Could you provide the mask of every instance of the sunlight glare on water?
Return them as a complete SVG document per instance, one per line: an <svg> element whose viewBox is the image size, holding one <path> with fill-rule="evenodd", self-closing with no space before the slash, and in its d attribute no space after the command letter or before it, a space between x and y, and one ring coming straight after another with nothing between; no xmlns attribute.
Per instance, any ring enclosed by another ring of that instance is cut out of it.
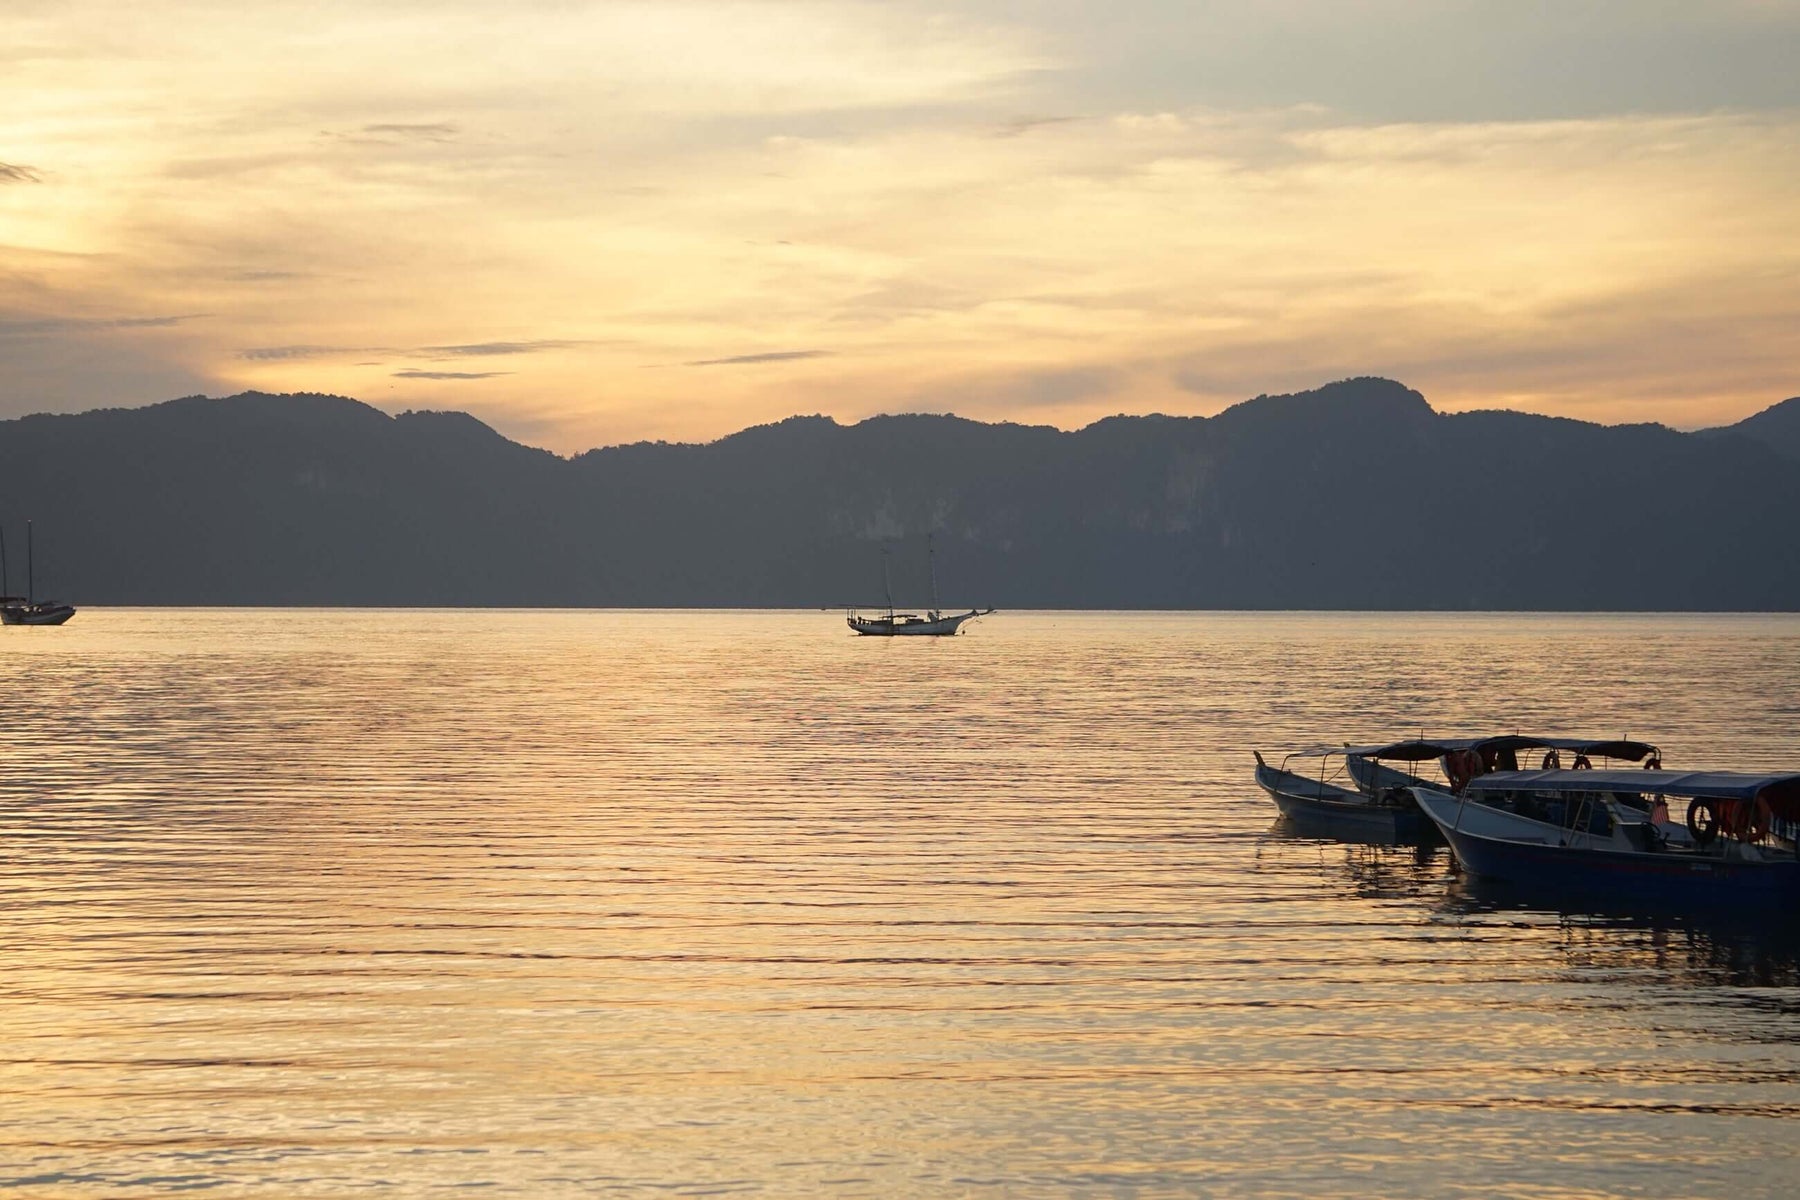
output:
<svg viewBox="0 0 1800 1200"><path fill-rule="evenodd" d="M187 1187L276 1195L408 1194L461 1185L521 1194L1448 1196L1783 1195L1800 1169L1800 961L1787 912L1708 922L1489 904L1458 879L1443 848L1348 846L1289 833L1251 782L1251 748L1508 730L1647 737L1676 765L1800 767L1800 617L999 613L954 639L856 639L833 613L85 610L66 628L0 630L0 673L11 701L0 739L0 1187L50 1195L134 1194Z"/></svg>

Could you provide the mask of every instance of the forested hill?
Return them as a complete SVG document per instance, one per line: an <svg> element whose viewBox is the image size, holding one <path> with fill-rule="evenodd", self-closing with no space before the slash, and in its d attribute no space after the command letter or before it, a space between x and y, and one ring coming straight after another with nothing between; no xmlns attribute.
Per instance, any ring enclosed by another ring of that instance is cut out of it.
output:
<svg viewBox="0 0 1800 1200"><path fill-rule="evenodd" d="M1075 432L936 416L883 416L849 426L802 416L702 445L635 444L564 458L515 444L463 413L410 413L395 418L343 397L256 394L0 422L0 509L14 590L23 590L25 518L35 519L39 594L86 604L815 606L880 599L881 548L891 548L897 600L925 600L925 534L935 533L944 603L1029 607L1507 609L1800 609L1800 455L1792 438L1797 400L1729 428L1688 435L1655 425L1607 426L1507 412L1436 414L1420 395L1386 379L1353 379L1302 394L1256 397L1211 418L1114 417Z"/></svg>

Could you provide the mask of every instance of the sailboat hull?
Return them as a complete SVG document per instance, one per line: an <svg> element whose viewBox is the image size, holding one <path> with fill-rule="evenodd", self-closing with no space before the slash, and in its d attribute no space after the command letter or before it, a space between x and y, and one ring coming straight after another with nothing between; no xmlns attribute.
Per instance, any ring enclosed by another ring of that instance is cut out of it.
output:
<svg viewBox="0 0 1800 1200"><path fill-rule="evenodd" d="M33 524L27 520L27 590L24 597L0 595L0 624L11 625L51 626L63 624L75 614L75 607L65 604L35 601L35 582ZM6 592L4 542L3 533L0 533L0 592Z"/></svg>
<svg viewBox="0 0 1800 1200"><path fill-rule="evenodd" d="M957 634L962 624L975 617L985 614L976 609L967 613L933 618L909 616L867 618L854 616L846 618L849 628L859 635L884 637L897 636L951 636Z"/></svg>
<svg viewBox="0 0 1800 1200"><path fill-rule="evenodd" d="M57 604L36 604L0 608L0 623L7 625L48 626L62 625L77 612L73 606Z"/></svg>

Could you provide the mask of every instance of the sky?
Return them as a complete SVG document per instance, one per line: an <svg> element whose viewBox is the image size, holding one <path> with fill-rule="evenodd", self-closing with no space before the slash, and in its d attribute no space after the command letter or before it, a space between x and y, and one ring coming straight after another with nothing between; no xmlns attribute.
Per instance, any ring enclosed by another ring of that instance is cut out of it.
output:
<svg viewBox="0 0 1800 1200"><path fill-rule="evenodd" d="M1111 0L653 0L6 0L0 7L0 417L264 390L347 394L384 408L468 410L510 437L563 452L640 439L705 440L798 413L933 412L1074 428L1113 413L1212 413L1249 396L1375 373L1415 386L1440 410L1506 407L1607 422L1730 423L1800 390L1800 0Z"/></svg>

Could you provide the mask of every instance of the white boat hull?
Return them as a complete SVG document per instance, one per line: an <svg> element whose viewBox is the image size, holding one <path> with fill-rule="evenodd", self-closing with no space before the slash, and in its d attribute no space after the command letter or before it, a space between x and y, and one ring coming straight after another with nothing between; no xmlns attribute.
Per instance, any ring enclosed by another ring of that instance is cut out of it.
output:
<svg viewBox="0 0 1800 1200"><path fill-rule="evenodd" d="M865 636L951 636L957 634L963 624L971 619L988 614L994 610L972 610L966 613L949 615L878 617L850 616L846 618L848 627L858 634Z"/></svg>
<svg viewBox="0 0 1800 1200"><path fill-rule="evenodd" d="M1339 833L1374 833L1391 840L1414 837L1425 829L1426 824L1410 803L1403 806L1385 799L1267 766L1259 760L1255 775L1256 782L1272 799L1283 816L1302 825L1329 828Z"/></svg>

